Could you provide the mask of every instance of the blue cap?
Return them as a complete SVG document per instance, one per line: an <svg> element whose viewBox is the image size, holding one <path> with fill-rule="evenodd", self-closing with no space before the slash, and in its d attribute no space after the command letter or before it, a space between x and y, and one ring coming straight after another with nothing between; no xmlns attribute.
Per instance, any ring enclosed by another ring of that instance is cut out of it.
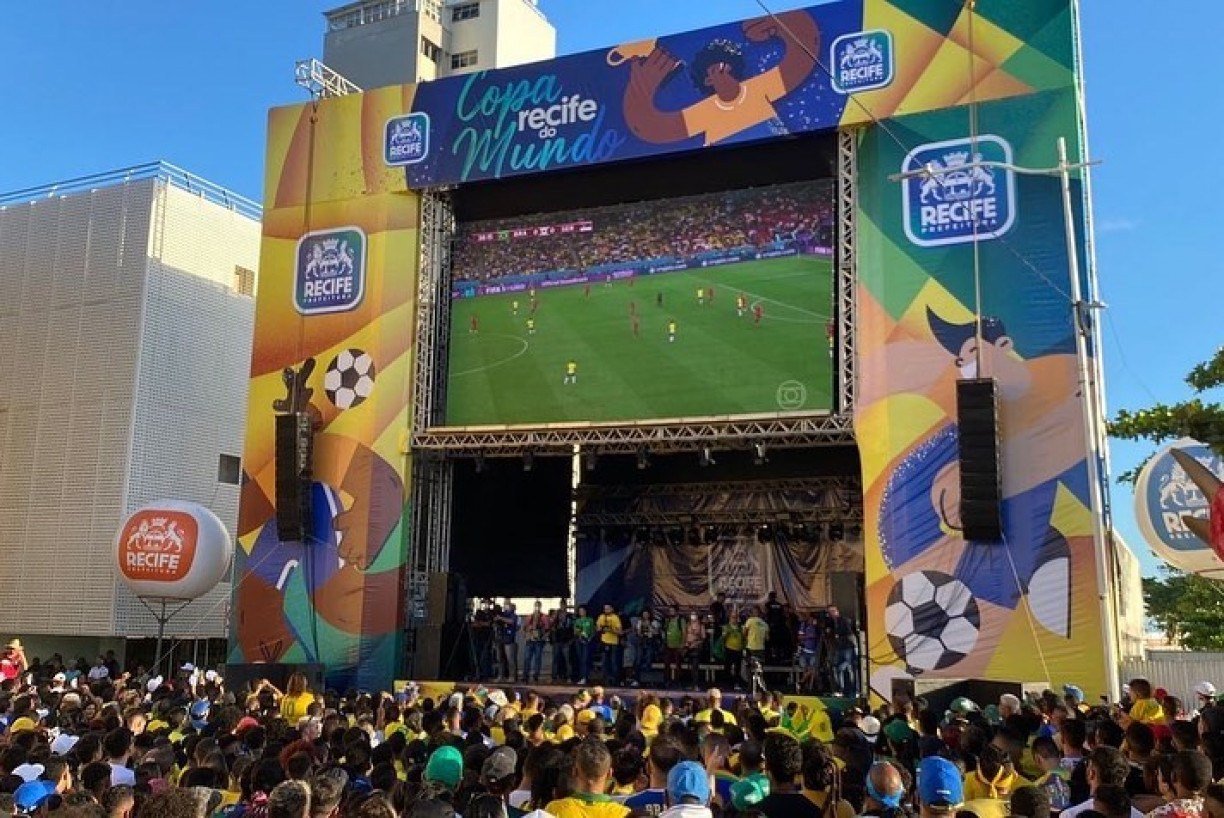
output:
<svg viewBox="0 0 1224 818"><path fill-rule="evenodd" d="M681 804L685 798L693 799L704 805L708 803L711 797L707 771L698 763L691 761L684 761L679 763L669 772L667 780L667 793L670 800L673 804Z"/></svg>
<svg viewBox="0 0 1224 818"><path fill-rule="evenodd" d="M1071 696L1076 703L1083 703L1085 699L1085 695L1080 687L1070 684L1066 684L1063 689L1066 696Z"/></svg>
<svg viewBox="0 0 1224 818"><path fill-rule="evenodd" d="M15 807L23 813L28 813L41 807L50 797L56 793L56 783L43 780L34 780L24 783L18 787L13 796Z"/></svg>
<svg viewBox="0 0 1224 818"><path fill-rule="evenodd" d="M963 780L960 770L948 759L938 756L929 756L921 761L918 770L918 790L921 803L928 806L937 806L954 807L963 803Z"/></svg>

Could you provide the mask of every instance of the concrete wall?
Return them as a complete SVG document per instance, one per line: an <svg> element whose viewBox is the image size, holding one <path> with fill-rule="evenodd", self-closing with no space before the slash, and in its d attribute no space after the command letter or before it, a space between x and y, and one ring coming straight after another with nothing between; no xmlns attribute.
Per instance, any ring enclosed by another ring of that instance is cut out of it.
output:
<svg viewBox="0 0 1224 818"><path fill-rule="evenodd" d="M154 204L136 393L136 404L125 513L166 497L202 503L216 513L234 536L237 523L239 486L218 481L219 455L242 456L250 356L255 300L232 289L236 267L258 270L260 223L178 188L162 184ZM185 608L168 628L170 633L188 637L219 637L225 635L230 585L224 583ZM122 586L116 598L116 632L131 636L156 634L155 618Z"/></svg>
<svg viewBox="0 0 1224 818"><path fill-rule="evenodd" d="M0 604L7 633L25 639L39 633L108 636L115 633L112 541L122 513L131 426L154 182L148 179L0 208L0 278L8 294L0 302L0 458Z"/></svg>

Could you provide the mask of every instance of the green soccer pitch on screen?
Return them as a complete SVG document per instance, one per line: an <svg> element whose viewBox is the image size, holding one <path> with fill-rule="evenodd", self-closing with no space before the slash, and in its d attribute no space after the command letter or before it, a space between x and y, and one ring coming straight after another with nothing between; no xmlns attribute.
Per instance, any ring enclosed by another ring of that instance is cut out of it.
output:
<svg viewBox="0 0 1224 818"><path fill-rule="evenodd" d="M832 406L834 333L833 302L834 194L831 179L575 211L466 223L457 230L453 269L446 425L461 426L602 422L828 412Z"/></svg>

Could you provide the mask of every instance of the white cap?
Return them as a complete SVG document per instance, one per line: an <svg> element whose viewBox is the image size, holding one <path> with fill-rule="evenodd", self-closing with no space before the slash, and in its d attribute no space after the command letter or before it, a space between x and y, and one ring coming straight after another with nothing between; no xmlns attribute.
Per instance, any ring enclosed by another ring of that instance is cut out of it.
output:
<svg viewBox="0 0 1224 818"><path fill-rule="evenodd" d="M79 740L78 736L62 733L52 741L50 748L52 753L55 755L63 756L70 752Z"/></svg>
<svg viewBox="0 0 1224 818"><path fill-rule="evenodd" d="M218 673L214 670L207 670L204 675L205 680L209 682L215 682L220 678Z"/></svg>
<svg viewBox="0 0 1224 818"><path fill-rule="evenodd" d="M146 686L148 692L151 693L155 692L162 684L164 680L162 676L158 675L151 678L147 681Z"/></svg>
<svg viewBox="0 0 1224 818"><path fill-rule="evenodd" d="M178 669L182 672L186 672L190 673L195 671L196 669L195 665L191 663L185 663Z"/></svg>
<svg viewBox="0 0 1224 818"><path fill-rule="evenodd" d="M64 673L61 672L54 675L52 681L57 683L61 683L66 682L67 678Z"/></svg>
<svg viewBox="0 0 1224 818"><path fill-rule="evenodd" d="M21 777L26 783L35 780L45 772L45 767L40 764L34 764L24 763L13 769L12 774Z"/></svg>
<svg viewBox="0 0 1224 818"><path fill-rule="evenodd" d="M1196 695L1210 698L1216 696L1216 689L1214 685L1207 681L1201 681L1195 685L1194 690Z"/></svg>
<svg viewBox="0 0 1224 818"><path fill-rule="evenodd" d="M999 707L1007 707L1014 710L1019 710L1021 706L1021 703L1019 698L1013 694L1005 693L1000 696L999 703Z"/></svg>
<svg viewBox="0 0 1224 818"><path fill-rule="evenodd" d="M449 707L462 708L464 701L464 697L462 693L456 692L449 697L448 703Z"/></svg>
<svg viewBox="0 0 1224 818"><path fill-rule="evenodd" d="M879 719L871 715L866 715L860 721L859 726L870 742L875 743L881 728Z"/></svg>

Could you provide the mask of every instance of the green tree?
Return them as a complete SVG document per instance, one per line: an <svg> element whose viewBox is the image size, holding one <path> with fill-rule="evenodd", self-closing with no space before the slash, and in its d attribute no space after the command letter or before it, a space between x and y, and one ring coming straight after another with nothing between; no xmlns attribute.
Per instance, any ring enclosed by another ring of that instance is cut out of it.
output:
<svg viewBox="0 0 1224 818"><path fill-rule="evenodd" d="M1203 399L1204 393L1224 385L1224 346L1211 359L1193 368L1185 379L1197 396L1188 400L1171 404L1159 402L1150 407L1133 411L1120 410L1108 424L1109 434L1119 439L1134 440L1144 439L1159 444L1185 437L1193 438L1209 446L1218 453L1224 456L1224 408L1217 402ZM1138 469L1119 475L1119 481L1133 482L1138 473Z"/></svg>
<svg viewBox="0 0 1224 818"><path fill-rule="evenodd" d="M1224 583L1197 576L1166 569L1164 578L1143 578L1143 590L1148 616L1157 623L1170 639L1191 650L1202 651L1224 651Z"/></svg>
<svg viewBox="0 0 1224 818"><path fill-rule="evenodd" d="M1220 348L1211 359L1194 367L1185 379L1196 395L1192 399L1172 404L1158 402L1150 407L1133 411L1120 410L1109 423L1108 430L1113 437L1129 440L1147 440L1157 445L1184 437L1195 438L1224 456L1224 408L1217 402L1204 399L1204 394L1224 385L1224 348ZM1143 579L1144 599L1148 615L1171 638L1190 650L1224 651L1224 583L1166 568L1163 577ZM1119 481L1134 483L1141 466L1118 476Z"/></svg>

